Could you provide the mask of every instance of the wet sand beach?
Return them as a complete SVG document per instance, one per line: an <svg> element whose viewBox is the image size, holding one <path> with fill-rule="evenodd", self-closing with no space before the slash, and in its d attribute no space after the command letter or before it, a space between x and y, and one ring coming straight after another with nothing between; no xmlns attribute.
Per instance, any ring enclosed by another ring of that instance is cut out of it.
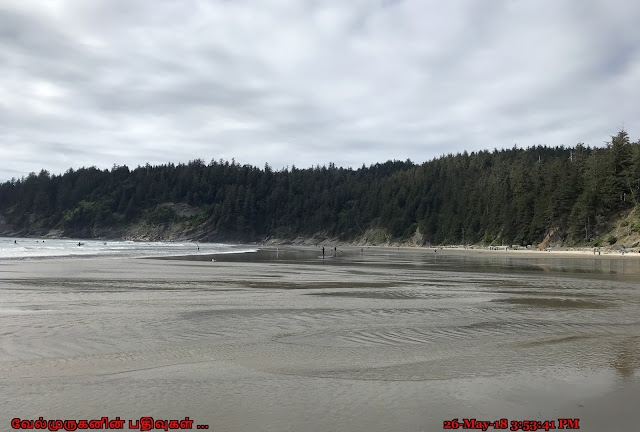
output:
<svg viewBox="0 0 640 432"><path fill-rule="evenodd" d="M350 248L328 251L324 260L320 248L274 247L247 254L181 257L166 259L79 259L0 262L0 430L11 430L10 419L96 419L104 416L135 420L147 415L160 419L191 419L216 431L443 431L443 420L470 418L481 420L538 420L579 419L580 431L636 431L640 390L640 259L614 256L467 253L455 250Z"/></svg>

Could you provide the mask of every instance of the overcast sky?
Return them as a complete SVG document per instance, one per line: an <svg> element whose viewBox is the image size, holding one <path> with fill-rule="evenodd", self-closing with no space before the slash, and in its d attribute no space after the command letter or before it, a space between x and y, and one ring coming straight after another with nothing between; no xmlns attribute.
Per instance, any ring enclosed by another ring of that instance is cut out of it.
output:
<svg viewBox="0 0 640 432"><path fill-rule="evenodd" d="M627 0L306 0L0 0L0 181L43 170L61 174L70 167L155 164L233 158L241 164L306 167L334 163L355 168L392 159L424 161L446 153L542 144L572 146L579 142L600 147L623 126L634 140L640 139L640 2Z"/></svg>

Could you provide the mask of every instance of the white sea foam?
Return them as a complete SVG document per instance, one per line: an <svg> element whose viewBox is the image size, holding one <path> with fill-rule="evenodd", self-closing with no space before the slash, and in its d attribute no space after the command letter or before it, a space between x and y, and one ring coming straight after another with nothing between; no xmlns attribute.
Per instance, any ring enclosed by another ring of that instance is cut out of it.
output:
<svg viewBox="0 0 640 432"><path fill-rule="evenodd" d="M256 252L257 249L242 245L221 244L217 243L165 242L110 241L92 240L57 239L11 238L0 238L0 259L58 258L71 257L145 257L183 255L193 255L198 254L202 255L228 253L241 253Z"/></svg>

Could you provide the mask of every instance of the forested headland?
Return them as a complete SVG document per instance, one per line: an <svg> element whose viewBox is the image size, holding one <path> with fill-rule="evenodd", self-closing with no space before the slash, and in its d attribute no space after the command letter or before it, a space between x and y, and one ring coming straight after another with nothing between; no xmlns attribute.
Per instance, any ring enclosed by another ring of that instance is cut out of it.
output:
<svg viewBox="0 0 640 432"><path fill-rule="evenodd" d="M328 166L300 169L294 167L278 170L213 160L209 164L199 159L186 164L145 165L132 169L122 165L103 170L95 168L70 169L62 175L52 175L45 170L0 184L0 233L4 235L91 237L122 237L143 230L161 238L187 238L204 241L263 241L267 238L289 239L303 237L320 241L326 238L371 244L410 241L420 244L508 244L525 245L551 242L567 245L580 245L619 240L601 237L617 224L625 227L627 235L640 232L640 211L635 211L640 199L640 141L632 143L626 131L621 131L603 148L593 148L579 144L572 148L542 146L446 155L418 165L408 161L390 161L356 169Z"/></svg>

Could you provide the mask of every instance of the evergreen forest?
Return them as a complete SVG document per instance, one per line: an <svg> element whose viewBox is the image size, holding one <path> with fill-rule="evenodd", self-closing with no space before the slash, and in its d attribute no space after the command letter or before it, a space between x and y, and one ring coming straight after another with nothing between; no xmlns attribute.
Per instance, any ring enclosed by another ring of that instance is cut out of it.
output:
<svg viewBox="0 0 640 432"><path fill-rule="evenodd" d="M267 165L262 168L220 160L207 163L199 159L186 164L145 165L132 169L122 165L103 170L94 167L69 170L63 174L53 176L46 170L0 184L0 229L3 234L39 236L54 230L65 236L104 236L135 224L154 226L177 226L196 240L225 241L260 241L270 237L285 239L299 237L370 241L366 233L383 232L387 239L402 241L419 234L423 244L537 244L550 234L566 245L590 244L609 228L612 218L632 209L640 202L640 142L631 142L626 131L619 131L605 147L593 148L579 144L571 148L542 146L446 155L418 165L409 161L390 161L356 169L330 166L274 170ZM173 204L189 205L190 214L177 213ZM640 232L640 219L628 229Z"/></svg>

